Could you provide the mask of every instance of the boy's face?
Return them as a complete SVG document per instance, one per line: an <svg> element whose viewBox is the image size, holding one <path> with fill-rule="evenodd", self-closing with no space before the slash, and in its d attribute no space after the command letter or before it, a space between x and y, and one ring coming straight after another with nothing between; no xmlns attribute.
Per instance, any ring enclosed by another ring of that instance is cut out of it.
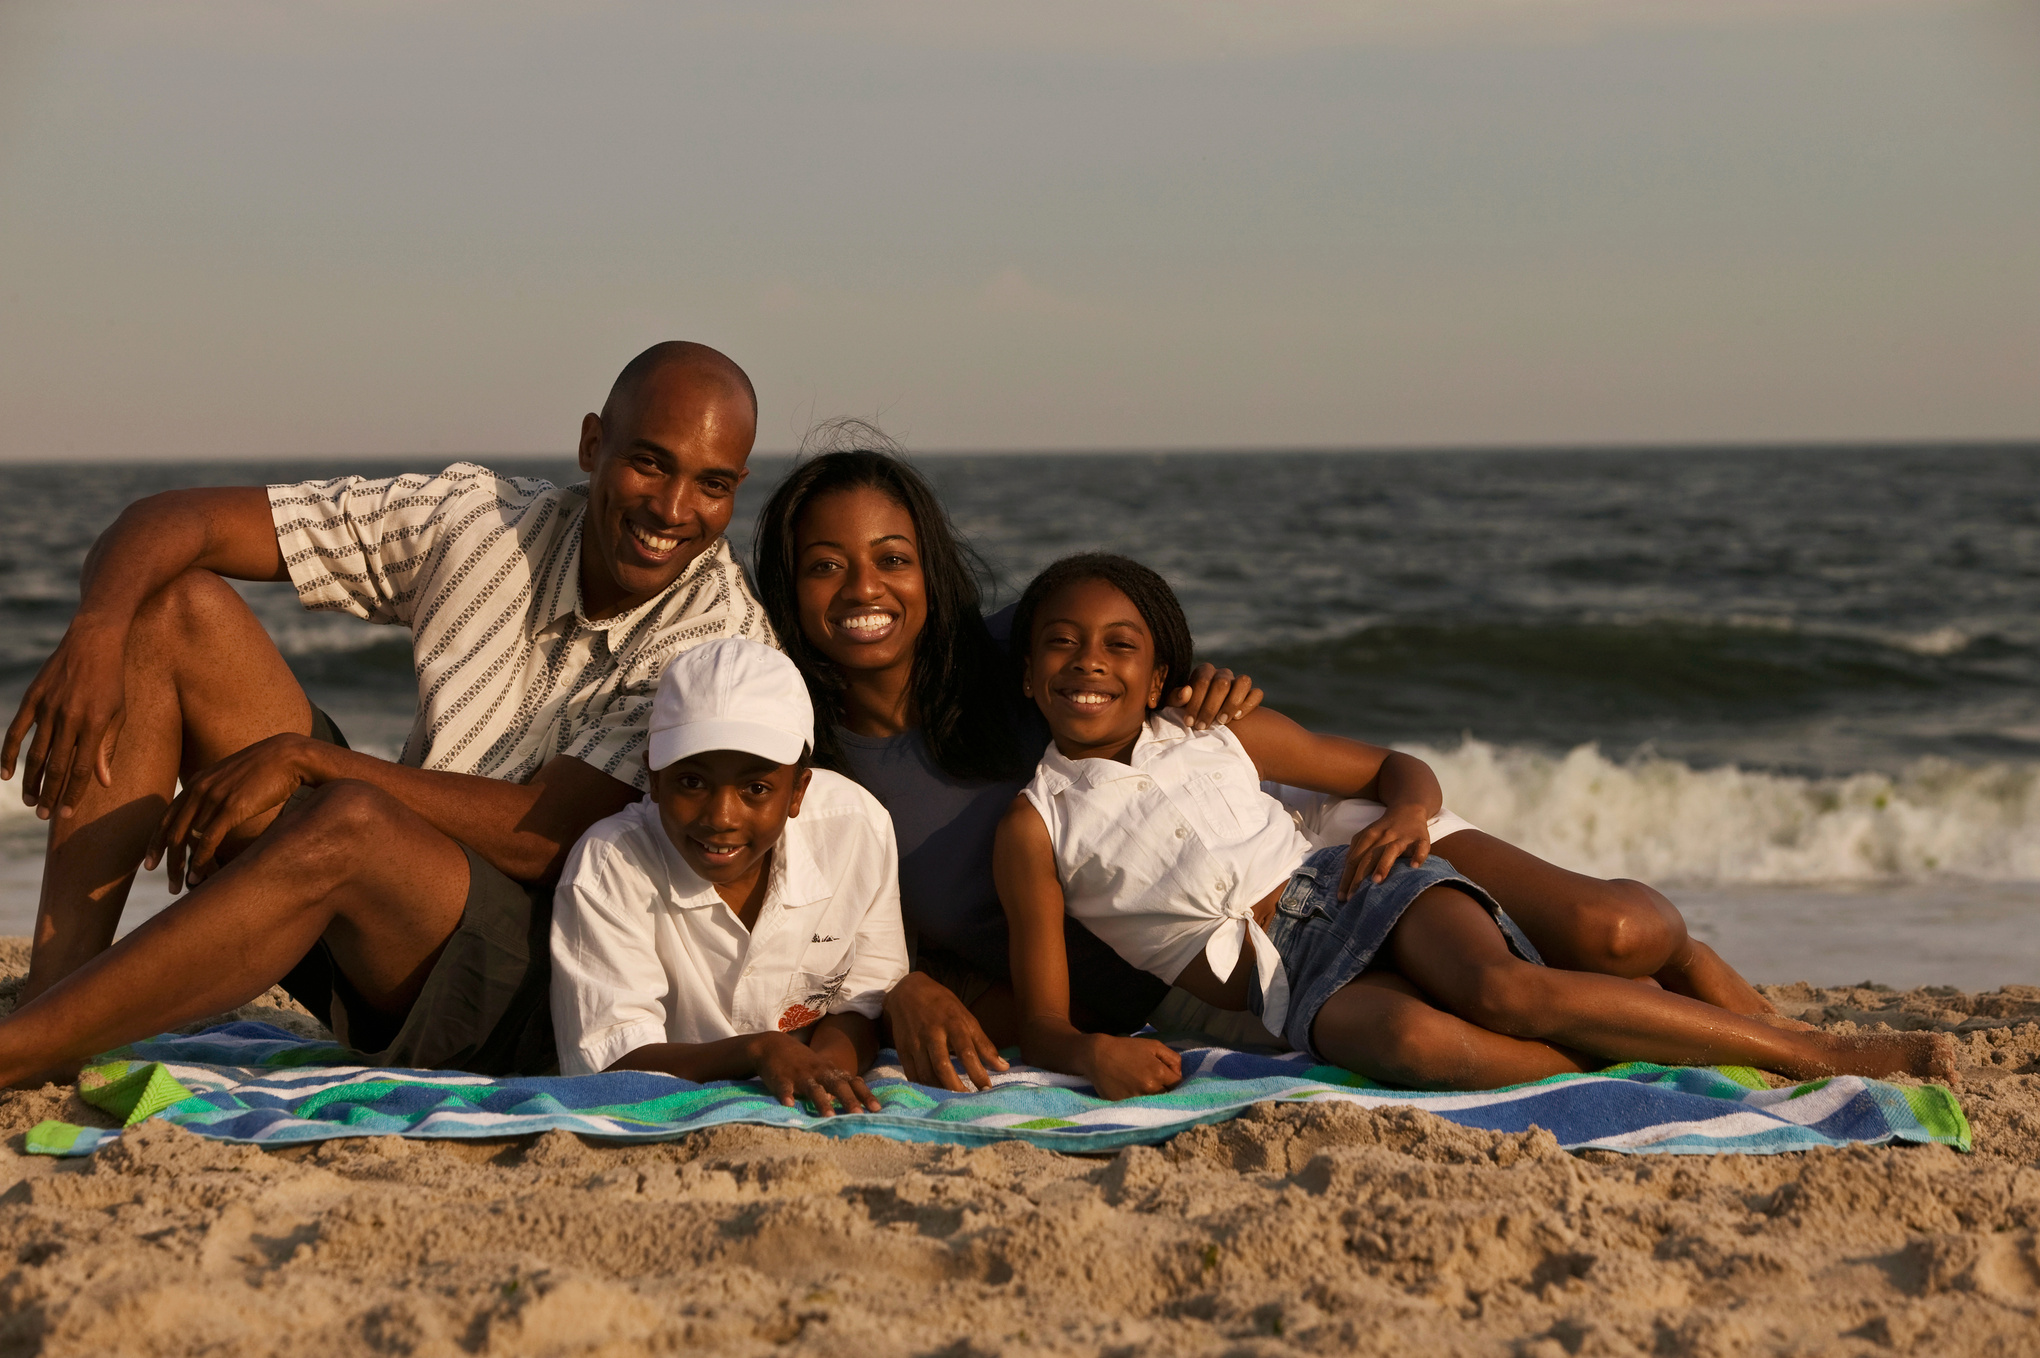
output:
<svg viewBox="0 0 2040 1358"><path fill-rule="evenodd" d="M1160 701L1165 673L1157 666L1152 637L1136 606L1120 590L1102 581L1078 581L1046 598L1036 612L1024 688L1046 717L1059 746L1070 758L1093 753L1117 758L1117 747L1134 741L1151 708Z"/></svg>
<svg viewBox="0 0 2040 1358"><path fill-rule="evenodd" d="M797 815L812 772L797 765L778 765L750 752L709 751L682 759L651 773L651 794L657 806L664 831L692 869L712 885L727 886L754 876L783 832L787 820Z"/></svg>

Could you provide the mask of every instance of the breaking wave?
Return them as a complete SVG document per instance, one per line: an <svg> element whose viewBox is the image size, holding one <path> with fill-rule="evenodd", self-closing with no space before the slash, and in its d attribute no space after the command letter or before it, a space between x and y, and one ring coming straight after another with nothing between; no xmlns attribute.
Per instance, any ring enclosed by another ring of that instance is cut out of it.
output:
<svg viewBox="0 0 2040 1358"><path fill-rule="evenodd" d="M2040 881L2040 766L2007 763L1968 766L1937 758L1920 759L1897 774L1865 772L1833 777L1804 777L1730 767L1697 769L1675 759L1643 755L1618 763L1586 744L1560 756L1468 739L1454 749L1410 748L1438 770L1448 806L1477 826L1560 865L1600 877L1622 876L1670 884L1888 884L1944 876L2003 881Z"/></svg>

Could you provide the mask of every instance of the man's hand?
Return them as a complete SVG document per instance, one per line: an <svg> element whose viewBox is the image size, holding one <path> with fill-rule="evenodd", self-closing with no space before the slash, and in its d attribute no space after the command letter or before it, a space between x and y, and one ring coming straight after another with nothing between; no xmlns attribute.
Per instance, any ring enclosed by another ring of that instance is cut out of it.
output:
<svg viewBox="0 0 2040 1358"><path fill-rule="evenodd" d="M1164 1043L1153 1039L1100 1036L1093 1041L1084 1071L1101 1097L1115 1101L1134 1096L1159 1093L1176 1085L1182 1078L1180 1055Z"/></svg>
<svg viewBox="0 0 2040 1358"><path fill-rule="evenodd" d="M818 1052L788 1033L765 1033L756 1038L754 1064L756 1075L784 1106L792 1107L800 1097L807 1100L819 1116L834 1116L839 1102L846 1113L881 1111L881 1107L860 1077L844 1069L827 1055Z"/></svg>
<svg viewBox="0 0 2040 1358"><path fill-rule="evenodd" d="M893 1042L908 1080L957 1092L966 1092L956 1073L951 1055L961 1061L970 1079L978 1089L990 1089L992 1081L985 1067L1002 1072L1009 1066L966 1006L947 988L924 973L912 972L891 990L885 1001L885 1013L891 1024Z"/></svg>
<svg viewBox="0 0 2040 1358"><path fill-rule="evenodd" d="M1236 721L1259 707L1264 696L1247 675L1235 676L1230 669L1218 669L1208 662L1202 662L1193 669L1189 683L1175 690L1169 697L1167 706L1183 709L1191 729L1202 730Z"/></svg>
<svg viewBox="0 0 2040 1358"><path fill-rule="evenodd" d="M1385 813L1353 837L1338 891L1338 899L1342 901L1348 898L1363 876L1377 883L1385 879L1398 859L1407 856L1412 866L1420 866L1426 861L1431 847L1428 819L1423 806L1407 803L1389 808Z"/></svg>
<svg viewBox="0 0 2040 1358"><path fill-rule="evenodd" d="M36 730L23 766L22 799L45 821L55 814L68 818L94 777L110 788L112 756L125 720L125 629L80 617L74 621L26 691L0 748L0 777L12 778L30 726Z"/></svg>
<svg viewBox="0 0 2040 1358"><path fill-rule="evenodd" d="M146 850L143 866L148 871L167 858L166 874L170 893L175 894L187 884L195 886L219 868L214 856L224 838L239 825L282 805L303 783L323 781L317 774L319 754L333 748L302 734L277 734L246 747L193 776L168 809Z"/></svg>

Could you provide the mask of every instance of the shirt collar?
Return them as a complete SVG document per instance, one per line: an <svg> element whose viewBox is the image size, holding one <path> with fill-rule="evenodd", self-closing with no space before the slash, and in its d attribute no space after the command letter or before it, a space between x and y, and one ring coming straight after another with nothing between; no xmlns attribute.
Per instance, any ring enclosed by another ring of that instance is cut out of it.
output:
<svg viewBox="0 0 2040 1358"><path fill-rule="evenodd" d="M591 620L585 616L582 592L582 559L587 510L587 488L585 484L567 488L578 495L580 504L572 511L566 532L568 537L561 570L543 584L536 616L545 619L545 628L569 622L584 629L606 632L632 625L698 575L722 562L729 553L727 538L721 535L694 559L672 585L636 608L601 620Z"/></svg>
<svg viewBox="0 0 2040 1358"><path fill-rule="evenodd" d="M1148 776L1147 767L1157 756L1190 733L1178 718L1166 712L1151 713L1137 738L1128 763L1096 757L1072 760L1062 754L1052 740L1039 763L1049 795L1056 795L1074 786L1094 788L1125 779Z"/></svg>

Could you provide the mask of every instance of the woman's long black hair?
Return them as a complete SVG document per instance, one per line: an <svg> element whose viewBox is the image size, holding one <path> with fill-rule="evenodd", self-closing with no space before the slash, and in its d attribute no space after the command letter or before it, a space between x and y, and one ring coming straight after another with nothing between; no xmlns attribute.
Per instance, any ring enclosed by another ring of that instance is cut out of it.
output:
<svg viewBox="0 0 2040 1358"><path fill-rule="evenodd" d="M811 453L775 491L758 520L753 551L758 594L775 632L807 682L816 712L816 763L841 771L847 768L839 738L844 682L836 666L807 639L801 625L796 590L798 524L807 507L822 496L850 489L874 489L908 512L918 541L928 612L917 642L910 684L912 702L930 758L951 777L987 781L1022 776L1028 765L1014 726L1015 686L1003 657L986 628L981 611L982 583L990 574L982 559L957 536L936 494L888 436L862 421L832 422L808 437L803 452Z"/></svg>

